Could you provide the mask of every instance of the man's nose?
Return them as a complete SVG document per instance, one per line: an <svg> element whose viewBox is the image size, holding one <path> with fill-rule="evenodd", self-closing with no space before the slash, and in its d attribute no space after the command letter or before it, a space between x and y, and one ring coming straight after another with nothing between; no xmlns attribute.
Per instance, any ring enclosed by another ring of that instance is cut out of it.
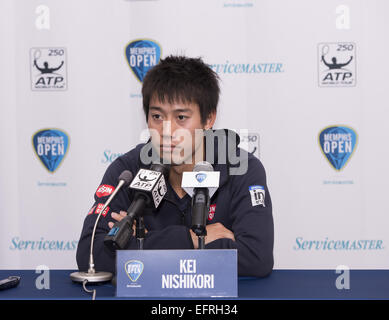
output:
<svg viewBox="0 0 389 320"><path fill-rule="evenodd" d="M170 120L166 120L165 122L164 120L163 127L162 138L168 140L175 140L175 133L178 128L179 130L179 127L175 122Z"/></svg>
<svg viewBox="0 0 389 320"><path fill-rule="evenodd" d="M170 120L166 120L163 124L162 138L163 142L161 143L166 144L171 144L174 139L174 132L177 130L177 125L173 123L175 122Z"/></svg>
<svg viewBox="0 0 389 320"><path fill-rule="evenodd" d="M172 124L171 120L166 120L164 121L163 122L162 138L164 139L169 139L171 138L172 128Z"/></svg>

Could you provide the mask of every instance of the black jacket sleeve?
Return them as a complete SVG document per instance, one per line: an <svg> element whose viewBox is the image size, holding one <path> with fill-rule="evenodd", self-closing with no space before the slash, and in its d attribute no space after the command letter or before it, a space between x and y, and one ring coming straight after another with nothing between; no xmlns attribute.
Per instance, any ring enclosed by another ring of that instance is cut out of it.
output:
<svg viewBox="0 0 389 320"><path fill-rule="evenodd" d="M231 199L230 210L232 218L232 231L235 237L235 241L228 239L218 239L206 245L207 249L238 249L238 274L241 276L247 276L264 277L270 274L272 270L274 262L273 255L274 231L272 212L272 205L269 191L267 187L265 170L260 161L252 155L248 162L248 170L246 174L241 176L232 176L233 181L230 182ZM265 205L253 205L252 198L252 194L249 190L249 186L260 186L264 187L265 193Z"/></svg>

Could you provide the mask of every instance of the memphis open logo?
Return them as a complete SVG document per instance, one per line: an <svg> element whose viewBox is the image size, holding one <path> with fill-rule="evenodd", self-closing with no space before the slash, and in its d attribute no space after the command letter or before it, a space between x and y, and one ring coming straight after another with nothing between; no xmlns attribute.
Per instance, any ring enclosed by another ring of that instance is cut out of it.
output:
<svg viewBox="0 0 389 320"><path fill-rule="evenodd" d="M132 282L136 282L139 278L143 272L144 266L142 262L138 260L129 260L125 265L125 272Z"/></svg>
<svg viewBox="0 0 389 320"><path fill-rule="evenodd" d="M326 158L334 169L339 171L344 167L350 158L354 151L357 143L357 136L356 132L352 128L344 126L331 126L322 130L319 135L319 143L322 151Z"/></svg>
<svg viewBox="0 0 389 320"><path fill-rule="evenodd" d="M147 72L153 67L159 63L161 55L161 48L159 44L152 40L143 39L139 39L131 42L126 46L125 52L128 63L132 71L137 79L142 82Z"/></svg>
<svg viewBox="0 0 389 320"><path fill-rule="evenodd" d="M42 163L47 170L52 173L56 171L63 160L67 152L69 144L69 138L67 134L61 130L57 129L43 129L36 132L33 136L32 141L35 152L38 158Z"/></svg>

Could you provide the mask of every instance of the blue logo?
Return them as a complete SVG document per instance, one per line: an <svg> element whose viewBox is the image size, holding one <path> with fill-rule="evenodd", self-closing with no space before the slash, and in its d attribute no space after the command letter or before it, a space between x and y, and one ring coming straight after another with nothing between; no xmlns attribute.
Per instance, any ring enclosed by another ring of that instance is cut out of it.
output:
<svg viewBox="0 0 389 320"><path fill-rule="evenodd" d="M236 62L231 62L227 60L225 63L221 63L211 64L208 66L214 71L219 74L271 74L275 73L279 74L284 72L284 64L281 62L253 62L255 63L249 62L238 63Z"/></svg>
<svg viewBox="0 0 389 320"><path fill-rule="evenodd" d="M139 278L143 272L144 266L142 262L138 260L129 260L125 265L125 272L132 282L136 282Z"/></svg>
<svg viewBox="0 0 389 320"><path fill-rule="evenodd" d="M117 227L113 227L108 234L108 236L115 236L119 230L119 228Z"/></svg>
<svg viewBox="0 0 389 320"><path fill-rule="evenodd" d="M207 176L206 175L205 173L197 173L199 174L195 174L197 175L195 176L198 182L201 183L205 180Z"/></svg>
<svg viewBox="0 0 389 320"><path fill-rule="evenodd" d="M132 41L128 44L125 50L127 60L130 67L137 79L142 82L147 72L153 67L158 64L161 56L161 49L159 44L152 40L140 39Z"/></svg>
<svg viewBox="0 0 389 320"><path fill-rule="evenodd" d="M344 126L331 126L322 130L319 135L319 143L322 151L325 156L329 162L335 170L341 170L349 160L355 149L357 141L357 134L352 128Z"/></svg>
<svg viewBox="0 0 389 320"><path fill-rule="evenodd" d="M113 152L109 149L105 149L107 150L104 150L103 157L100 162L104 164L111 163L115 160L122 155L123 155L123 153Z"/></svg>
<svg viewBox="0 0 389 320"><path fill-rule="evenodd" d="M67 152L69 144L69 139L68 135L64 132L58 129L42 129L34 134L32 139L33 145L35 152L39 159L45 167L49 172L54 172L59 166L63 160Z"/></svg>

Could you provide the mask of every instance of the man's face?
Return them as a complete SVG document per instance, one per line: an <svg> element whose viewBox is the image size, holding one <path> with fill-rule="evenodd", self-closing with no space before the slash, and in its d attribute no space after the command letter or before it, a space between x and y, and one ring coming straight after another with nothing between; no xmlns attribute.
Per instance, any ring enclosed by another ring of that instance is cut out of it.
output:
<svg viewBox="0 0 389 320"><path fill-rule="evenodd" d="M153 146L159 153L164 163L169 163L173 165L190 164L202 160L202 145L203 129L208 129L213 125L214 119L212 117L203 124L201 120L200 110L198 105L194 103L175 103L171 104L167 102L162 103L157 99L151 99L149 106L148 120L147 120ZM201 159L196 158L201 156Z"/></svg>

